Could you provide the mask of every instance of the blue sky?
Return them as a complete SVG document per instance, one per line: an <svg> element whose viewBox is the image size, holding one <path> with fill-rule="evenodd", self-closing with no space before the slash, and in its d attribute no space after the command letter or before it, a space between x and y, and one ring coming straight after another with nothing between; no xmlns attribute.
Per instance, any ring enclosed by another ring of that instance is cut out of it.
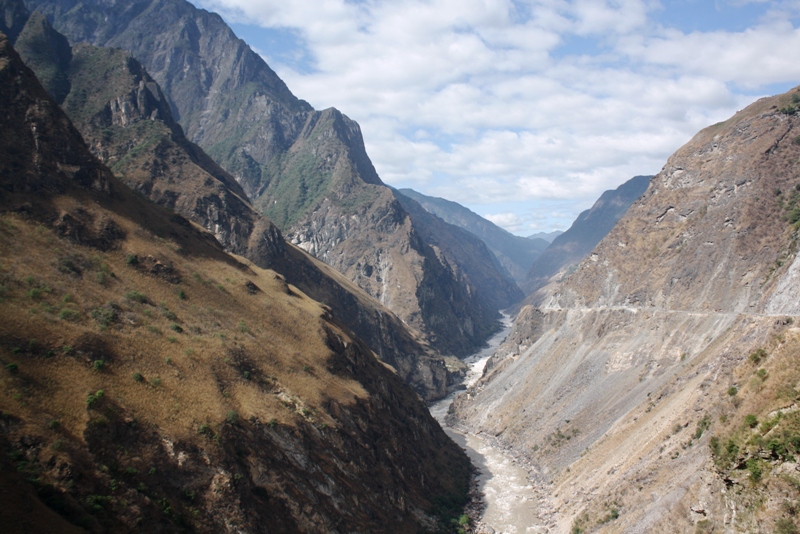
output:
<svg viewBox="0 0 800 534"><path fill-rule="evenodd" d="M565 228L605 190L614 188L635 175L658 173L669 156L703 127L725 119L759 97L778 93L800 84L800 29L800 1L698 0L224 0L194 0L198 6L220 13L239 35L257 51L297 95L319 109L335 107L361 124L368 152L384 182L457 201L518 235Z"/></svg>

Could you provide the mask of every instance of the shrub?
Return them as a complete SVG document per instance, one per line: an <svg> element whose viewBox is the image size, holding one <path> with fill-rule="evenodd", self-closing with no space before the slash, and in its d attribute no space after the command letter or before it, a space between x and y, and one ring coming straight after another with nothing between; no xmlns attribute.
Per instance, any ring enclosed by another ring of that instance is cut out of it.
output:
<svg viewBox="0 0 800 534"><path fill-rule="evenodd" d="M127 292L123 296L128 300L144 304L148 302L148 298L143 294L135 290Z"/></svg>
<svg viewBox="0 0 800 534"><path fill-rule="evenodd" d="M238 421L239 417L238 413L234 410L232 410L227 412L226 417L226 421L231 424L236 424Z"/></svg>
<svg viewBox="0 0 800 534"><path fill-rule="evenodd" d="M71 309L62 309L58 314L59 319L66 321L74 322L80 320L80 314L78 311Z"/></svg>
<svg viewBox="0 0 800 534"><path fill-rule="evenodd" d="M101 326L106 327L117 321L118 315L116 306L112 304L109 304L105 306L94 308L90 313L91 317L95 319Z"/></svg>
<svg viewBox="0 0 800 534"><path fill-rule="evenodd" d="M210 425L206 423L204 423L199 426L198 430L198 434L203 435L211 435L212 431Z"/></svg>
<svg viewBox="0 0 800 534"><path fill-rule="evenodd" d="M759 460L756 458L749 458L746 463L746 465L750 475L750 480L754 483L758 483L761 479L763 472Z"/></svg>
<svg viewBox="0 0 800 534"><path fill-rule="evenodd" d="M70 355L74 353L74 348L68 345L64 345L62 348L62 350L63 354L68 355Z"/></svg>
<svg viewBox="0 0 800 534"><path fill-rule="evenodd" d="M757 417L753 414L749 414L745 417L744 421L747 426L751 428L754 428L758 423Z"/></svg>
<svg viewBox="0 0 800 534"><path fill-rule="evenodd" d="M105 363L103 360L94 360L93 363L93 369L98 372L103 370Z"/></svg>
<svg viewBox="0 0 800 534"><path fill-rule="evenodd" d="M137 382L143 382L144 380L144 378L142 374L138 372L134 372L132 375L133 380Z"/></svg>
<svg viewBox="0 0 800 534"><path fill-rule="evenodd" d="M781 518L776 521L775 528L775 534L798 534L798 529L790 519L786 518Z"/></svg>
<svg viewBox="0 0 800 534"><path fill-rule="evenodd" d="M98 391L94 393L90 393L87 397L86 402L87 406L91 406L93 405L101 399L102 399L104 395L104 391L102 390L98 390Z"/></svg>
<svg viewBox="0 0 800 534"><path fill-rule="evenodd" d="M765 369L761 368L756 373L756 374L762 381L766 379L768 373L767 372Z"/></svg>
<svg viewBox="0 0 800 534"><path fill-rule="evenodd" d="M48 428L52 430L57 430L59 429L61 425L59 421L57 420L50 420L48 423Z"/></svg>
<svg viewBox="0 0 800 534"><path fill-rule="evenodd" d="M182 333L183 331L182 327L176 323L173 323L168 327L172 330L178 333Z"/></svg>
<svg viewBox="0 0 800 534"><path fill-rule="evenodd" d="M18 364L14 363L10 363L5 366L5 368L11 373L17 373L18 371Z"/></svg>
<svg viewBox="0 0 800 534"><path fill-rule="evenodd" d="M183 289L179 289L177 293L178 298L182 300L186 300L187 298L187 296L184 290Z"/></svg>
<svg viewBox="0 0 800 534"><path fill-rule="evenodd" d="M152 387L156 388L160 386L162 382L161 378L160 377L156 377L152 379L149 382Z"/></svg>
<svg viewBox="0 0 800 534"><path fill-rule="evenodd" d="M138 265L139 261L138 255L134 254L128 254L126 257L126 264L130 266L134 266Z"/></svg>
<svg viewBox="0 0 800 534"><path fill-rule="evenodd" d="M698 420L696 431L694 435L694 439L700 439L707 428L708 429L711 423L710 417L706 414L699 422Z"/></svg>
<svg viewBox="0 0 800 534"><path fill-rule="evenodd" d="M738 392L738 388L734 386L731 386L727 391L728 395L731 396L735 396Z"/></svg>
<svg viewBox="0 0 800 534"><path fill-rule="evenodd" d="M755 351L749 355L749 360L755 364L759 363L767 356L766 351L762 348L760 348Z"/></svg>

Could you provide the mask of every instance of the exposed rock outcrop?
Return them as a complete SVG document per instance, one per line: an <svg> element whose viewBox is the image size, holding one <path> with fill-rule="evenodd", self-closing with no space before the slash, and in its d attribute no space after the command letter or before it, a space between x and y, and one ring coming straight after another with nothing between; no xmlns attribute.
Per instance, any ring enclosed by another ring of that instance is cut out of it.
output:
<svg viewBox="0 0 800 534"><path fill-rule="evenodd" d="M800 156L795 132L800 120L793 110L800 94L796 91L756 102L727 121L705 129L671 157L645 193L570 276L541 295L539 308L524 307L508 341L495 355L478 387L458 399L455 418L471 429L493 435L533 461L541 477L551 482L556 515L550 518L559 530L634 532L717 531L749 532L773 529L776 520L795 521L778 507L785 490L778 475L761 485L746 481L749 461L767 461L778 474L787 460L767 447L764 426L751 441L743 430L746 411L757 407L769 418L792 403L795 394L782 389L798 376L784 370L788 382L761 390L762 379L781 366L771 359L761 371L756 363L772 354L782 354L784 369L796 368L797 331L791 316L797 315L796 252L800 177L794 164ZM718 470L719 459L746 441L748 445L732 475ZM734 489L724 478L737 477ZM759 346L768 351L749 357ZM722 444L732 434L733 445Z"/></svg>

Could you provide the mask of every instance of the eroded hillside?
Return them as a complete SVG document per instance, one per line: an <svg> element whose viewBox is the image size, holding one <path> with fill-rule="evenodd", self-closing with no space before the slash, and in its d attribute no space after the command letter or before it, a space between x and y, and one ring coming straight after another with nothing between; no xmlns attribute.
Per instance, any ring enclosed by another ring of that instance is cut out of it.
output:
<svg viewBox="0 0 800 534"><path fill-rule="evenodd" d="M0 103L5 120L15 126L0 133L0 410L1 488L0 521L10 531L166 532L185 529L203 532L284 532L435 531L464 501L471 469L463 452L448 439L417 396L324 306L310 299L278 274L226 253L211 234L128 189L90 154L80 135L23 64L4 36L0 36Z"/></svg>
<svg viewBox="0 0 800 534"><path fill-rule="evenodd" d="M494 356L479 386L458 399L455 416L465 427L494 437L528 459L542 482L549 485L552 497L543 509L558 532L772 532L779 528L796 529L798 444L793 416L799 378L786 370L797 366L798 274L797 241L800 188L800 119L795 113L800 94L796 91L756 102L727 121L703 130L671 158L644 194L570 277L551 289L539 308L524 307L508 340Z"/></svg>

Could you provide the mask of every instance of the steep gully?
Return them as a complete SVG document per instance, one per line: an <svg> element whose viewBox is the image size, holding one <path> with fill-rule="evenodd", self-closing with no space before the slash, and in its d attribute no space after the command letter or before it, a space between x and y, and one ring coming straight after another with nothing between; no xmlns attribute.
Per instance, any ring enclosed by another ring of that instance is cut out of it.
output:
<svg viewBox="0 0 800 534"><path fill-rule="evenodd" d="M451 439L465 450L473 463L479 469L478 488L483 495L484 509L481 514L480 522L476 527L477 532L517 534L548 532L540 517L547 500L539 484L531 484L529 471L513 457L486 438L447 425L445 421L450 406L455 398L462 390L456 390L444 398L430 405L430 411ZM487 346L463 360L470 367L462 384L469 388L480 379L487 361L507 336L512 326L511 317L503 314L503 329L488 340Z"/></svg>

